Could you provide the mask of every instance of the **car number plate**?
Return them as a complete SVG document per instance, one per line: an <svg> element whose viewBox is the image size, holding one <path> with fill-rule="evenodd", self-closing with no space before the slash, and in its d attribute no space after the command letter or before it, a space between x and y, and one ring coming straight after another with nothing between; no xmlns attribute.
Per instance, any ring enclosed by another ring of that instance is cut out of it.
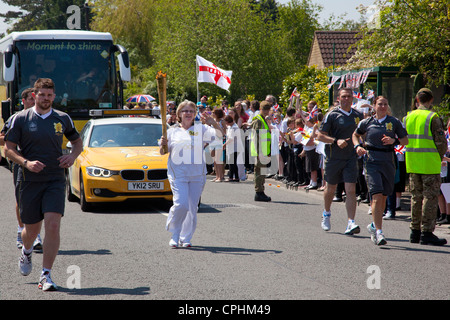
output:
<svg viewBox="0 0 450 320"><path fill-rule="evenodd" d="M164 188L164 183L162 182L128 182L128 190L130 191L149 190L163 190Z"/></svg>

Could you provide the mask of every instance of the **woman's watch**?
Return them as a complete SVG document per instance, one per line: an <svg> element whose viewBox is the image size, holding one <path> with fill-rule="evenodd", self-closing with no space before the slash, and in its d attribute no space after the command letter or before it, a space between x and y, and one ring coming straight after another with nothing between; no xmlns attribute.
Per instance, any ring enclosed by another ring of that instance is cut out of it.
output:
<svg viewBox="0 0 450 320"><path fill-rule="evenodd" d="M360 144L356 144L354 147L355 150L362 145Z"/></svg>
<svg viewBox="0 0 450 320"><path fill-rule="evenodd" d="M29 160L24 160L23 165L23 167L26 167L26 165L28 161Z"/></svg>

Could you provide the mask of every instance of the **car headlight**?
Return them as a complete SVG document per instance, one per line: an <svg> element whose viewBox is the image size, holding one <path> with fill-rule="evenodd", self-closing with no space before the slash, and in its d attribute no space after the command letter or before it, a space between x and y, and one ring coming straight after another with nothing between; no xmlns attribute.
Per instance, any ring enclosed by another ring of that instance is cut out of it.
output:
<svg viewBox="0 0 450 320"><path fill-rule="evenodd" d="M117 175L119 171L115 171L97 167L92 166L86 168L87 174L94 177L100 177L107 178L112 176L113 175Z"/></svg>

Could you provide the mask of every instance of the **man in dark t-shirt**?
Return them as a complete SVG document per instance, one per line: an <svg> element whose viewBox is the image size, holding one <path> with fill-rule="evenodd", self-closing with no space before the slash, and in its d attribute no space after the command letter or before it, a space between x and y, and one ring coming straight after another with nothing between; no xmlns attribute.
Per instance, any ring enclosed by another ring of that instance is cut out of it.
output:
<svg viewBox="0 0 450 320"><path fill-rule="evenodd" d="M357 127L359 121L363 119L363 114L352 108L353 96L353 90L350 88L342 88L339 92L339 99L340 105L327 114L319 130L318 140L326 143L325 152L326 156L325 160L324 175L324 179L327 183L324 192L324 210L322 216L322 229L326 231L330 231L331 225L330 221L331 215L331 205L335 192L337 184L344 182L346 195L346 207L348 219L347 229L343 232L347 235L352 235L360 232L359 226L355 224L356 202L356 197L355 193L357 177L357 157L353 147L353 143L351 139L353 133Z"/></svg>
<svg viewBox="0 0 450 320"><path fill-rule="evenodd" d="M69 115L51 108L55 95L55 88L52 80L44 78L36 81L33 94L35 101L35 106L18 114L13 120L5 137L6 143L5 151L8 158L20 166L17 179L19 186L19 209L24 228L22 232L23 245L19 262L20 273L25 276L30 274L32 269L31 258L33 242L41 228L43 219L45 223L45 235L43 255L43 268L39 282L38 288L45 291L58 289L50 277L50 272L59 249L60 237L60 221L64 213L65 193L65 181L64 170L72 165L82 150L82 142ZM63 155L62 150L63 134L72 144L71 153Z"/></svg>

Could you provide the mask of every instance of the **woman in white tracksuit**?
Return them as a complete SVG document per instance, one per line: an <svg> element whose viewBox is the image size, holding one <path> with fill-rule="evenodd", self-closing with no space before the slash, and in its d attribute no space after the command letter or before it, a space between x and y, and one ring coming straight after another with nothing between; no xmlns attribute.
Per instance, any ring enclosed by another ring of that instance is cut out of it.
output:
<svg viewBox="0 0 450 320"><path fill-rule="evenodd" d="M160 153L164 155L163 146L167 144L170 155L168 161L168 176L171 186L173 194L173 205L170 209L166 224L166 228L172 235L169 245L175 248L179 246L187 247L191 247L191 240L196 228L198 205L206 180L206 167L204 155L204 147L206 143L210 143L215 140L221 142L223 133L222 130L214 119L206 114L202 115L202 123L194 123L196 112L196 107L194 103L186 100L179 105L176 112L180 126L172 127L167 131L167 138L161 137L160 144Z"/></svg>

